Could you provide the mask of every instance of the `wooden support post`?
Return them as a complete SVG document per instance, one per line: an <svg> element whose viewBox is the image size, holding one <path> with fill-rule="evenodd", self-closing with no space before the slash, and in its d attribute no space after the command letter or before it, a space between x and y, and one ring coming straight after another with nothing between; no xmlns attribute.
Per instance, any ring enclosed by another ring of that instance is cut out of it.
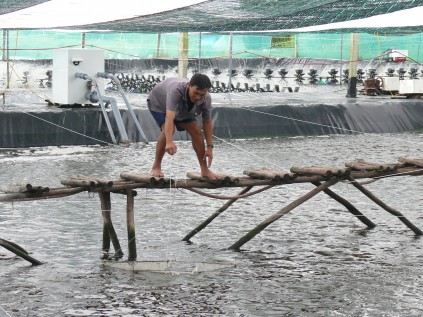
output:
<svg viewBox="0 0 423 317"><path fill-rule="evenodd" d="M347 208L349 212L356 216L358 220L359 220L363 223L370 229L374 228L376 225L369 219L365 216L347 200L335 193L331 190L329 189L324 190L324 191L327 195L335 200ZM316 186L320 186L322 184L319 182L312 182L312 184Z"/></svg>
<svg viewBox="0 0 423 317"><path fill-rule="evenodd" d="M123 258L123 252L120 245L118 238L112 223L111 216L111 203L110 192L99 192L99 197L100 197L102 213L104 222L103 231L103 251L110 248L110 240L112 241L115 251L114 258ZM107 232L107 237L105 233L105 232Z"/></svg>
<svg viewBox="0 0 423 317"><path fill-rule="evenodd" d="M2 246L11 252L24 259L28 261L33 265L40 265L43 263L28 255L28 252L27 252L22 248L16 244L3 239L0 239L0 246Z"/></svg>
<svg viewBox="0 0 423 317"><path fill-rule="evenodd" d="M198 233L214 220L217 217L223 212L231 206L234 202L238 200L238 198L234 198L229 200L221 207L202 223L194 229L182 239L182 241L186 241L188 242L194 235ZM242 195L246 193L254 187L252 186L248 186L243 189L238 195Z"/></svg>
<svg viewBox="0 0 423 317"><path fill-rule="evenodd" d="M136 244L135 230L134 209L134 194L132 189L128 189L126 192L127 196L127 221L128 243L128 261L135 261L137 257Z"/></svg>
<svg viewBox="0 0 423 317"><path fill-rule="evenodd" d="M231 246L228 248L234 250L239 250L241 246L242 246L253 238L268 226L278 219L292 210L301 204L310 199L320 192L326 189L340 181L336 178L331 178L331 179L315 188L306 194L291 203L285 207L275 214L269 217L253 229Z"/></svg>
<svg viewBox="0 0 423 317"><path fill-rule="evenodd" d="M353 177L349 176L346 178L351 181L351 184L359 190L365 195L372 200L381 207L390 213L395 216L417 235L423 235L423 233L420 229L415 226L398 211L393 208L390 207L374 195L368 190L356 181Z"/></svg>

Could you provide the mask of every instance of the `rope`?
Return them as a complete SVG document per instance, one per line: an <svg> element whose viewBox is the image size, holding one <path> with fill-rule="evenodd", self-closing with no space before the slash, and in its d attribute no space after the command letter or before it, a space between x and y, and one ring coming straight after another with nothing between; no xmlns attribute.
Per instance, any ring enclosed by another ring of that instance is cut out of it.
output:
<svg viewBox="0 0 423 317"><path fill-rule="evenodd" d="M236 199L245 198L259 193L269 189L275 186L276 185L269 185L262 188L252 192L247 193L242 195L226 196L210 194L203 191L192 188L185 188L188 190L207 197L224 200Z"/></svg>

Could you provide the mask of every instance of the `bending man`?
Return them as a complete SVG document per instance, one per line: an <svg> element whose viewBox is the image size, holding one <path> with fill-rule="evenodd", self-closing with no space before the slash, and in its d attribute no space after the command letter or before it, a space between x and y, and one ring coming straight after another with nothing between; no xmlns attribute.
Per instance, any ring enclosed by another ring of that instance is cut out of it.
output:
<svg viewBox="0 0 423 317"><path fill-rule="evenodd" d="M211 117L211 97L208 91L211 86L211 82L208 76L197 73L192 76L191 80L177 77L168 78L156 85L149 94L147 101L148 107L161 131L159 138L156 145L156 151L155 158L151 172L151 175L157 177L164 177L161 167L162 161L165 153L172 155L178 151L173 139L175 128L179 131L187 131L192 140L192 145L198 159L201 171L201 175L215 180L218 177L209 169L212 163L213 155L213 148L212 137L213 129ZM206 147L204 143L203 133L195 117L202 114L204 136L206 143Z"/></svg>

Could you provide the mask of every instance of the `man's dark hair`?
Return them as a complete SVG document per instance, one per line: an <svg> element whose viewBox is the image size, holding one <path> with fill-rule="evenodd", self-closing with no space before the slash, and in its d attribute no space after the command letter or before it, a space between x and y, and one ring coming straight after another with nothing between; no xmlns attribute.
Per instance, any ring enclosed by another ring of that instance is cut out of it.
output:
<svg viewBox="0 0 423 317"><path fill-rule="evenodd" d="M197 86L199 90L200 89L206 89L204 88L210 89L212 86L211 82L208 76L204 74L198 73L196 73L191 77L190 82L191 86Z"/></svg>

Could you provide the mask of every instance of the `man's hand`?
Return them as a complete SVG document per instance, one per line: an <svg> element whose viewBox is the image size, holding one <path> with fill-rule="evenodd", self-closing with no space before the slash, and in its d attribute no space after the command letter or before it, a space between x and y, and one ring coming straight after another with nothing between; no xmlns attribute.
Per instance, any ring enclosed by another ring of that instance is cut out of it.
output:
<svg viewBox="0 0 423 317"><path fill-rule="evenodd" d="M165 151L169 154L172 155L176 153L177 152L177 148L175 144L172 142L168 142L170 143L166 143Z"/></svg>
<svg viewBox="0 0 423 317"><path fill-rule="evenodd" d="M212 163L213 157L213 151L211 147L206 147L205 154L204 153L204 158L203 158L206 162L208 168L210 168Z"/></svg>

